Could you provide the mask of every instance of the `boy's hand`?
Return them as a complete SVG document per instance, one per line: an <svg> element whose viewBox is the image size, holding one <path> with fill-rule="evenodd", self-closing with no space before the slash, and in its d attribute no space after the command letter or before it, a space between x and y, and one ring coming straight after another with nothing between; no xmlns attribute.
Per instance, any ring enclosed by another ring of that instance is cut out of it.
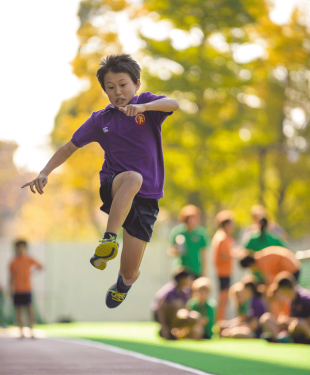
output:
<svg viewBox="0 0 310 375"><path fill-rule="evenodd" d="M43 194L44 193L43 188L44 188L48 181L48 176L41 173L40 173L38 177L30 182L22 186L22 188L29 186L31 191L34 193L36 193L35 189L37 190L37 191L39 194ZM34 190L34 186L35 188Z"/></svg>
<svg viewBox="0 0 310 375"><path fill-rule="evenodd" d="M139 113L141 113L145 111L145 105L143 104L136 104L134 105L128 105L124 107L119 107L120 112L121 111L128 116L135 116Z"/></svg>

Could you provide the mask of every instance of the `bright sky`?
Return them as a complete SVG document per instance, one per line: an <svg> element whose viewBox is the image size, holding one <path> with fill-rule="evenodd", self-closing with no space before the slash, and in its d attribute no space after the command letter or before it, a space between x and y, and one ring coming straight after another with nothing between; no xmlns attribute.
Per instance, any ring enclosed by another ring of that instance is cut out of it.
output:
<svg viewBox="0 0 310 375"><path fill-rule="evenodd" d="M14 158L15 163L20 167L25 167L31 171L38 172L42 169L51 155L51 151L48 146L49 134L53 128L54 119L63 100L70 98L80 90L81 85L76 77L72 73L70 62L75 57L78 46L78 40L76 34L79 24L77 16L79 0L55 0L51 1L33 0L0 1L0 12L2 16L0 27L2 57L0 61L1 75L0 97L1 101L0 122L0 140L16 142L19 146ZM274 0L276 6L270 17L275 22L284 23L288 20L292 10L298 0Z"/></svg>

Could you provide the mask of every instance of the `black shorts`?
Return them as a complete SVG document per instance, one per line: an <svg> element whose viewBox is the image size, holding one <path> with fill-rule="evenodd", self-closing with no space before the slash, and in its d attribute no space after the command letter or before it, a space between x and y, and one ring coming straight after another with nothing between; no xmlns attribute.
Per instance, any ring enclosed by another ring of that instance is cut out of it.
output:
<svg viewBox="0 0 310 375"><path fill-rule="evenodd" d="M132 206L129 213L122 226L130 235L143 241L150 242L155 222L156 222L159 210L159 206L158 205L159 199L154 199L142 198L136 195L133 200ZM111 194L112 190L112 184L114 179L117 174L115 174L105 178L101 183L100 192L100 196L102 200L103 204L99 209L108 214L109 214L112 202L112 198Z"/></svg>
<svg viewBox="0 0 310 375"><path fill-rule="evenodd" d="M15 307L16 306L26 306L32 303L32 298L31 293L15 293L13 297Z"/></svg>
<svg viewBox="0 0 310 375"><path fill-rule="evenodd" d="M228 290L230 286L230 277L219 277L220 289L221 290Z"/></svg>

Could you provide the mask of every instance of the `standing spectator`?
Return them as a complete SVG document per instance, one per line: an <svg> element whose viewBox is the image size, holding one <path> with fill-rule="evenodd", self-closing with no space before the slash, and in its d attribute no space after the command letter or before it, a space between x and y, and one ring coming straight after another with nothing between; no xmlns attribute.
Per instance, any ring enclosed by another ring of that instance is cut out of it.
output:
<svg viewBox="0 0 310 375"><path fill-rule="evenodd" d="M252 234L258 233L259 232L261 227L260 222L261 218L265 218L269 219L265 208L261 205L255 205L251 207L251 211L252 225L246 228L243 234L241 241L242 244L246 244L249 240ZM287 237L287 235L283 228L278 224L276 222L272 222L268 220L268 225L267 229L270 233L274 234L278 237L285 241Z"/></svg>
<svg viewBox="0 0 310 375"><path fill-rule="evenodd" d="M176 265L181 265L195 278L206 275L207 271L207 262L206 258L207 254L207 248L209 241L208 233L204 227L200 226L201 222L201 210L197 207L193 205L187 205L181 209L179 216L179 221L183 223L173 228L170 235L172 246L168 251L168 255L176 257Z"/></svg>
<svg viewBox="0 0 310 375"><path fill-rule="evenodd" d="M215 319L216 301L210 298L211 286L210 280L206 277L202 277L195 280L192 285L192 292L193 298L188 301L187 305L188 309L200 313L202 319L204 320L202 336L201 338L206 339L211 339L213 334L213 327L215 323Z"/></svg>
<svg viewBox="0 0 310 375"><path fill-rule="evenodd" d="M293 273L297 281L299 276L301 264L296 258L293 252L285 248L276 246L271 246L253 254L249 254L244 256L240 261L240 265L244 268L249 268L255 272L259 272L263 275L264 281L267 285L271 284L277 274L283 271L287 271Z"/></svg>
<svg viewBox="0 0 310 375"><path fill-rule="evenodd" d="M0 327L3 326L1 327L5 326L4 307L4 295L3 290L0 284Z"/></svg>
<svg viewBox="0 0 310 375"><path fill-rule="evenodd" d="M217 317L219 321L225 319L225 315L228 298L228 292L230 285L230 281L232 270L232 247L234 240L232 237L234 231L233 214L229 211L222 211L217 214L216 219L218 229L212 240L212 248L214 257L214 261L219 281L220 290L218 306Z"/></svg>
<svg viewBox="0 0 310 375"><path fill-rule="evenodd" d="M286 272L281 272L274 278L275 289L279 294L283 301L289 301L290 305L290 317L283 316L277 317L269 312L265 314L261 317L260 321L264 328L270 335L269 341L278 342L283 342L285 338L291 340L296 343L310 344L310 291L303 288L297 285L296 279L293 274Z"/></svg>
<svg viewBox="0 0 310 375"><path fill-rule="evenodd" d="M34 314L32 306L32 300L30 276L33 269L42 269L42 265L38 262L26 254L27 248L27 242L23 240L19 240L15 242L15 251L16 255L10 264L9 268L10 272L10 289L16 311L17 323L20 329L21 339L23 336L23 326L22 311L25 307L28 317L28 324L31 332L34 321ZM32 331L31 334L33 338Z"/></svg>
<svg viewBox="0 0 310 375"><path fill-rule="evenodd" d="M251 251L259 251L263 249L271 246L275 246L286 247L285 243L275 234L270 233L267 228L268 228L268 222L266 218L262 218L259 222L260 226L260 232L258 233L253 233L250 237L249 241L245 244L245 248Z"/></svg>
<svg viewBox="0 0 310 375"><path fill-rule="evenodd" d="M244 338L258 338L262 335L262 330L259 321L262 315L266 312L266 308L263 300L261 292L258 290L259 286L255 277L251 275L247 275L244 279L243 297L244 301L249 301L250 303L249 309L247 313L246 321L234 326L229 328L225 328L221 333L221 337Z"/></svg>

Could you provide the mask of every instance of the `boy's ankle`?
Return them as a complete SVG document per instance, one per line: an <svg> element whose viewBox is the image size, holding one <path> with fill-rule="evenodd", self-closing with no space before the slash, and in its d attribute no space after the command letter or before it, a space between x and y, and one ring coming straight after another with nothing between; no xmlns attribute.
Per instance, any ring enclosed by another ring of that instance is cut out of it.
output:
<svg viewBox="0 0 310 375"><path fill-rule="evenodd" d="M105 232L104 237L103 235L103 239L110 239L114 238L115 239L117 238L117 234L116 234L112 232Z"/></svg>
<svg viewBox="0 0 310 375"><path fill-rule="evenodd" d="M131 285L129 285L129 286L124 283L123 277L119 274L117 282L117 290L122 293L124 293L128 292L131 287Z"/></svg>

